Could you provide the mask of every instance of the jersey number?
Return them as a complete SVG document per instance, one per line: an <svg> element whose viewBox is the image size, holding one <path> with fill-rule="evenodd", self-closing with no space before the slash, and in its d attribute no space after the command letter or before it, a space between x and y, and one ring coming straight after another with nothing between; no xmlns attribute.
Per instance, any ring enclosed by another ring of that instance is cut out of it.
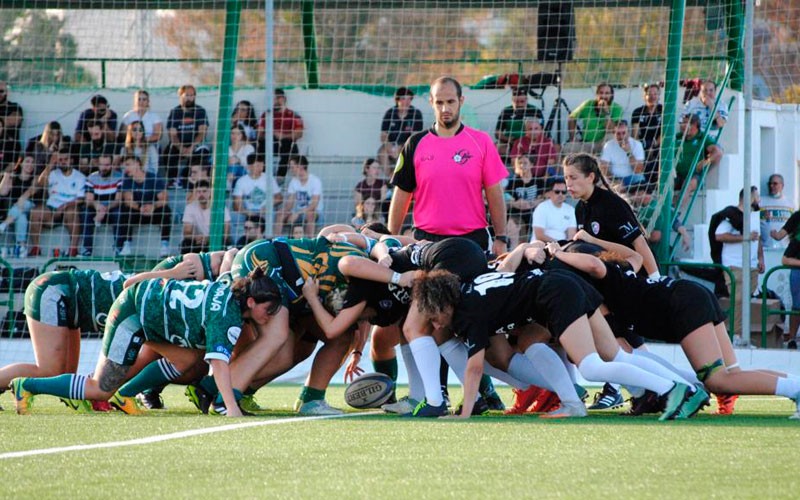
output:
<svg viewBox="0 0 800 500"><path fill-rule="evenodd" d="M190 298L184 290L175 289L170 292L170 299L169 304L172 309L177 309L177 302L181 303L185 309L194 309L198 307L202 304L204 297L204 290L196 288L188 290L193 291L193 296Z"/></svg>
<svg viewBox="0 0 800 500"><path fill-rule="evenodd" d="M475 278L473 282L474 286L473 287L481 296L485 296L488 289L507 286L513 284L514 280L514 273L488 273L487 274L481 275Z"/></svg>

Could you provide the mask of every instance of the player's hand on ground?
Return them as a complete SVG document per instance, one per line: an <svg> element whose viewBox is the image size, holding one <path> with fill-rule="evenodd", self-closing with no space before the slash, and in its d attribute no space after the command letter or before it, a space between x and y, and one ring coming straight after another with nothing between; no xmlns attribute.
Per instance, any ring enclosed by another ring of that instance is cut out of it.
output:
<svg viewBox="0 0 800 500"><path fill-rule="evenodd" d="M351 357L346 367L344 375L344 379L345 383L350 383L356 378L364 373L364 371L359 365L361 358L361 353L354 352Z"/></svg>

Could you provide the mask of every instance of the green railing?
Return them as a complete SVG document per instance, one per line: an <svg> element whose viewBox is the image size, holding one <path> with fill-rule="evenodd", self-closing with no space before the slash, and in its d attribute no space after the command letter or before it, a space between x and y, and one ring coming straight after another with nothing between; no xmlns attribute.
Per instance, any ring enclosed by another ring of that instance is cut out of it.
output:
<svg viewBox="0 0 800 500"><path fill-rule="evenodd" d="M728 275L730 284L730 296L731 298L727 312L729 325L734 325L735 304L736 288L737 284L733 273L729 267L714 263L700 263L676 261L669 261L671 262L660 263L661 268L665 270L670 267L708 269L719 269ZM728 334L732 339L732 327Z"/></svg>
<svg viewBox="0 0 800 500"><path fill-rule="evenodd" d="M6 315L7 319L11 317L11 313L15 312L14 293L15 293L14 289L13 274L14 268L4 259L0 258L0 265L7 270L8 276L9 285L8 290L8 294L6 300L0 301L0 305L5 305L7 308Z"/></svg>
<svg viewBox="0 0 800 500"><path fill-rule="evenodd" d="M776 271L798 269L797 267L788 266L784 265L780 265L769 269L765 274L762 283L761 329L761 347L767 347L767 320L769 315L781 314L792 315L796 316L800 315L800 310L769 309L767 302L767 286L769 277Z"/></svg>

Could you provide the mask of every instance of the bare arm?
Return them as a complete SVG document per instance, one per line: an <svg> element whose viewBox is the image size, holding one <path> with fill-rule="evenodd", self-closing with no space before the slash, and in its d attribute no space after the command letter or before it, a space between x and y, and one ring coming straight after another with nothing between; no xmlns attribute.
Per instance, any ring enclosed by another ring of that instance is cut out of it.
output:
<svg viewBox="0 0 800 500"><path fill-rule="evenodd" d="M412 198L412 193L403 190L399 188L395 187L389 208L388 227L392 234L399 234L404 220L408 212Z"/></svg>
<svg viewBox="0 0 800 500"><path fill-rule="evenodd" d="M636 273L643 266L644 258L639 252L624 245L600 239L593 236L584 230L582 230L577 232L573 239L584 241L597 245L608 251L616 253L620 255L627 260Z"/></svg>
<svg viewBox="0 0 800 500"><path fill-rule="evenodd" d="M489 210L495 235L500 236L506 236L506 225L507 215L503 189L500 183L497 183L492 186L486 187L485 192L488 203ZM492 249L494 254L499 255L507 250L507 244L495 238Z"/></svg>
<svg viewBox="0 0 800 500"><path fill-rule="evenodd" d="M577 269L586 273L592 277L597 279L601 279L605 277L607 272L605 265L600 259L592 255L577 253L559 251L554 252L554 258L555 258Z"/></svg>
<svg viewBox="0 0 800 500"><path fill-rule="evenodd" d="M464 398L461 413L458 418L466 419L470 418L478 392L480 380L482 376L486 350L482 349L468 359L465 372L464 384Z"/></svg>
<svg viewBox="0 0 800 500"><path fill-rule="evenodd" d="M638 272L638 268L643 266L648 274L651 275L655 273L659 273L659 270L653 254L643 235L640 235L634 240L633 245L634 249L639 256L643 259L641 264L635 268Z"/></svg>
<svg viewBox="0 0 800 500"><path fill-rule="evenodd" d="M310 307L319 326L327 339L334 339L346 332L357 322L366 305L366 301L363 301L356 305L342 310L335 316L329 313L324 307L318 296L319 290L319 284L315 279L310 277L304 284L302 289L303 295Z"/></svg>
<svg viewBox="0 0 800 500"><path fill-rule="evenodd" d="M227 362L217 359L211 359L210 364L212 368L214 380L226 406L227 411L225 416L232 417L241 417L242 414L234 395L232 385L230 368Z"/></svg>
<svg viewBox="0 0 800 500"><path fill-rule="evenodd" d="M415 271L408 271L399 275L399 281L395 278L394 274L399 274L388 268L380 265L365 257L346 256L339 260L338 267L340 272L346 276L350 276L385 283L392 283L394 277L397 284L404 287L410 287L413 282Z"/></svg>

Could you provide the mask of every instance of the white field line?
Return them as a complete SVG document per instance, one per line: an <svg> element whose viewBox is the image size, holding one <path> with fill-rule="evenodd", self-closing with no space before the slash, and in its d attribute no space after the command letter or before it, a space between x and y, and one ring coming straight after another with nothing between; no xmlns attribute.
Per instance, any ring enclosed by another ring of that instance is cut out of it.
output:
<svg viewBox="0 0 800 500"><path fill-rule="evenodd" d="M212 427L202 428L122 441L88 444L10 452L0 454L0 459L18 458L37 455L45 455L88 450L142 445L208 434L231 431L246 428L304 422L316 420L361 416L371 414L363 412L329 416L317 416L251 421Z"/></svg>

